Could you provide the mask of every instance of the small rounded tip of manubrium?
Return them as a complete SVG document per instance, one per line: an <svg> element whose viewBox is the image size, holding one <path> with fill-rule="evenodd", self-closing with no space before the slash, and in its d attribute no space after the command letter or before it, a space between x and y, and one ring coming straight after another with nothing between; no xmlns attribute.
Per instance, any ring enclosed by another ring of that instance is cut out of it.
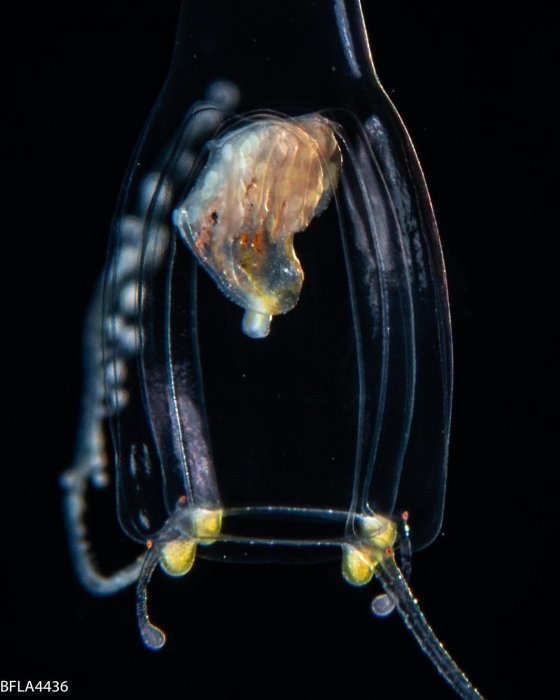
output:
<svg viewBox="0 0 560 700"><path fill-rule="evenodd" d="M248 336L252 338L264 338L269 334L272 317L271 315L261 313L250 309L246 309L243 318L242 324L243 332Z"/></svg>
<svg viewBox="0 0 560 700"><path fill-rule="evenodd" d="M145 620L143 624L141 624L140 629L141 636L144 643L149 649L158 650L162 648L166 641L166 637L162 630L151 624L149 621Z"/></svg>

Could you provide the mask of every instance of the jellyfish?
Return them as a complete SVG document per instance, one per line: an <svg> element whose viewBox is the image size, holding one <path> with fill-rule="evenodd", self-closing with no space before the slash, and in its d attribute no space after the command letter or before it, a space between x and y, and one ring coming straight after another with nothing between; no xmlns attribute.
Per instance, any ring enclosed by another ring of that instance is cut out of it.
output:
<svg viewBox="0 0 560 700"><path fill-rule="evenodd" d="M62 478L70 550L79 579L92 593L111 594L136 584L138 628L146 647L159 650L167 639L148 614L147 587L156 566L172 577L184 577L199 557L225 561L341 560L342 575L352 586L364 586L376 577L384 591L373 598L371 611L380 618L397 610L427 656L459 696L470 700L481 696L437 639L409 588L411 555L434 541L442 523L452 399L452 339L445 270L435 219L423 175L406 129L375 74L359 0L319 4L290 0L277 6L249 0L235 3L183 3L170 73L133 155L112 226L107 263L85 321L85 391L75 462ZM115 489L118 520L126 536L145 547L141 556L108 576L98 568L88 527L88 507L93 489Z"/></svg>

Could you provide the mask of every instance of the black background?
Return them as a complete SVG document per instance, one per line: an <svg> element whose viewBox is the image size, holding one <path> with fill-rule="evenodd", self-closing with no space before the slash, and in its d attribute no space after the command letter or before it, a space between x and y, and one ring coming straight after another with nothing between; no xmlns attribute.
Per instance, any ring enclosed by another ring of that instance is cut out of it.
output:
<svg viewBox="0 0 560 700"><path fill-rule="evenodd" d="M5 72L18 80L15 95L4 107L11 117L5 136L9 150L4 172L4 341L4 416L2 604L4 651L0 656L1 679L68 681L70 698L97 698L109 690L137 697L302 696L314 698L390 693L392 698L454 698L397 617L377 621L367 612L373 589L352 589L342 581L337 564L244 567L199 561L186 579L172 580L158 574L150 587L152 615L168 632L168 646L157 654L144 649L137 634L132 591L105 600L88 596L75 580L66 551L58 477L71 461L81 400L81 320L104 259L108 227L131 150L167 73L179 4L120 2L36 8L14 25L15 44ZM448 267L455 345L456 381L446 514L440 538L413 561L412 586L429 621L462 668L489 699L540 697L555 675L552 642L557 593L551 568L557 559L555 527L558 464L553 450L551 330L557 317L551 242L557 235L557 188L553 189L552 96L558 89L552 69L552 47L558 38L551 19L532 6L528 12L492 17L470 5L427 6L366 2L364 10L378 74L412 134L430 188Z"/></svg>

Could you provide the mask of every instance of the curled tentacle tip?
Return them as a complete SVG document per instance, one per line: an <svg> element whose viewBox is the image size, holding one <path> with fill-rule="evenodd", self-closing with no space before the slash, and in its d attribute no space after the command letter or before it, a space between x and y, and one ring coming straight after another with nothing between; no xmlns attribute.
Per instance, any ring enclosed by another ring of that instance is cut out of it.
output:
<svg viewBox="0 0 560 700"><path fill-rule="evenodd" d="M395 608L395 604L387 594L380 594L372 600L371 607L372 613L377 617L385 617L391 614Z"/></svg>
<svg viewBox="0 0 560 700"><path fill-rule="evenodd" d="M155 626L148 622L140 625L140 631L143 642L149 649L158 650L164 646L166 639L164 632Z"/></svg>

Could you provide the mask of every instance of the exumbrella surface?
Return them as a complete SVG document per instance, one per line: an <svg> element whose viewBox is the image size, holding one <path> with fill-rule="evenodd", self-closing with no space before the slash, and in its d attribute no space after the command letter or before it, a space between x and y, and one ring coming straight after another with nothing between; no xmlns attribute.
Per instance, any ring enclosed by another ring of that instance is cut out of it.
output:
<svg viewBox="0 0 560 700"><path fill-rule="evenodd" d="M438 533L442 518L452 393L451 334L443 260L427 190L409 137L374 73L359 2L336 3L319 9L311 3L283 3L281 12L249 1L242 3L185 3L170 73L134 155L114 221L107 265L86 322L86 381L83 416L75 464L64 476L67 520L73 557L80 579L90 591L107 595L136 582L138 619L143 640L152 650L162 647L166 637L147 617L147 585L156 565L175 578L187 574L199 556L224 561L314 561L341 556L344 579L358 587L377 577L386 591L371 604L376 616L388 615L396 607L424 651L458 694L467 699L480 697L432 633L407 585L411 551L427 546ZM87 506L92 487L115 487L119 522L128 536L146 547L144 555L113 574L99 571L89 545ZM322 37L316 52L301 49L301 27ZM255 40L271 22L276 32L268 35L266 61ZM226 58L235 49L240 59L233 68Z"/></svg>

